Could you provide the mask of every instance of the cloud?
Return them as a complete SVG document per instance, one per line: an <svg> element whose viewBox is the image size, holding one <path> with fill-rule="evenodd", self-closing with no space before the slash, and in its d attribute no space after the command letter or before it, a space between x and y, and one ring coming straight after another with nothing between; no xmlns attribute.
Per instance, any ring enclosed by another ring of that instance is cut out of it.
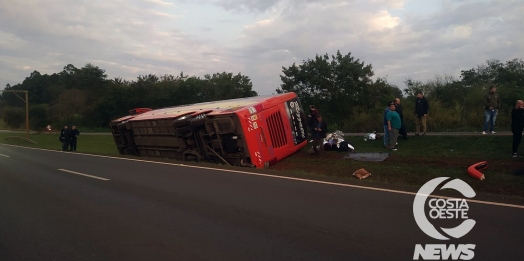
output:
<svg viewBox="0 0 524 261"><path fill-rule="evenodd" d="M174 3L160 0L145 0L145 2L152 3L163 7L167 6L176 7Z"/></svg>
<svg viewBox="0 0 524 261"><path fill-rule="evenodd" d="M70 63L80 68L87 63L92 63L106 70L110 77L121 77L134 80L140 74L159 73L179 74L182 70L186 74L196 74L200 75L204 72L210 73L216 71L216 67L210 64L215 58L226 68L241 70L241 66L233 64L227 57L229 52L211 42L201 40L196 36L182 31L182 26L172 26L165 20L179 17L177 12L168 12L155 6L140 6L145 2L151 2L162 5L175 6L159 1L133 1L129 3L121 1L76 1L56 0L51 6L39 1L34 4L21 1L0 2L1 17L0 22L3 26L0 30L0 63L11 72L18 70L20 83L27 74L21 66L28 66L43 73L53 73L61 71L64 66ZM5 86L7 79L0 78ZM10 77L9 82L15 84ZM3 76L5 71L0 71Z"/></svg>
<svg viewBox="0 0 524 261"><path fill-rule="evenodd" d="M495 58L504 61L524 56L523 37L516 32L524 32L523 7L514 1L477 2L479 1L442 1L443 9L435 9L430 13L419 13L415 10L400 12L393 9L405 9L408 1L383 1L375 0L366 4L362 1L332 1L312 2L305 4L291 12L268 13L266 18L245 26L242 35L238 38L243 44L237 51L251 70L250 74L257 75L260 81L272 82L274 86L280 84L279 77L283 66L288 67L294 62L299 63L318 54L335 54L338 49L344 54L350 53L367 64L372 64L376 75L381 77L388 76L388 80L400 87L405 87L402 82L407 78L430 79L439 74L449 74L458 78L461 70L475 67L489 59ZM281 10L292 9L289 5ZM278 52L285 49L289 52ZM390 6L391 10L383 9Z"/></svg>
<svg viewBox="0 0 524 261"><path fill-rule="evenodd" d="M422 80L431 79L437 74L459 75L461 70L475 67L489 59L507 60L524 57L524 6L519 1L483 0L479 1L467 0L460 1L440 0L422 3L414 0L272 0L265 1L245 0L129 0L85 0L25 1L7 0L0 3L0 89L7 83L13 85L22 81L32 69L44 73L60 72L67 63L80 67L90 62L104 69L110 78L119 77L133 80L140 74L184 74L201 76L224 71L245 74L252 79L255 90L261 94L271 93L279 87L282 68L325 53L333 55L339 50L372 65L377 77L388 76L388 81L403 87L403 81L409 77Z"/></svg>
<svg viewBox="0 0 524 261"><path fill-rule="evenodd" d="M221 7L229 11L238 11L259 12L263 12L278 4L282 0L265 0L261 1L251 0L214 0L210 1L202 1L207 2Z"/></svg>

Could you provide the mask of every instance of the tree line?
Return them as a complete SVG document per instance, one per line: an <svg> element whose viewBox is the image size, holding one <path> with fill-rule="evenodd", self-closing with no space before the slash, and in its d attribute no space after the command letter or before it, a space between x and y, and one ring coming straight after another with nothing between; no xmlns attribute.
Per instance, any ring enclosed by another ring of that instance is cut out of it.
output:
<svg viewBox="0 0 524 261"><path fill-rule="evenodd" d="M34 71L21 83L11 86L7 85L4 90L29 90L29 116L30 128L36 130L45 128L49 123L56 129L68 124L92 128L107 128L111 120L128 114L130 109L142 107L157 108L217 100L247 97L259 95L252 88L252 83L248 76L224 72L200 77L183 75L183 72L176 76L172 75L139 75L135 81L124 80L120 78L108 79L105 70L91 64L87 64L81 68L77 68L69 63L61 72L50 75ZM8 128L19 128L25 121L25 104L13 93L3 92L0 96L0 115Z"/></svg>
<svg viewBox="0 0 524 261"><path fill-rule="evenodd" d="M389 101L400 97L408 132L414 130L414 106L417 92L422 91L431 104L428 122L428 131L469 131L482 129L484 110L483 99L491 85L495 85L503 103L497 119L497 130L510 128L510 112L518 98L524 99L524 60L514 59L504 63L497 60L490 60L471 69L461 71L460 79L445 75L422 81L409 78L404 81L404 90L388 82L386 77L374 77L373 67L354 57L350 53L342 54L338 50L335 55L317 55L298 64L282 67L281 84L275 91L279 93L296 91L304 106L315 104L329 124L330 131L337 129L349 132L360 132L381 131L383 113ZM104 70L89 63L80 69L69 63L61 72L50 75L34 71L21 83L11 86L7 84L5 90L29 90L30 129L42 129L50 123L55 129L67 124L93 128L98 127L107 128L110 120L127 115L129 110L138 107L159 108L192 103L257 96L249 76L224 72L200 77L183 75L140 75L133 82L119 78L108 79ZM0 116L9 128L19 128L25 121L25 104L12 93L4 92L0 95Z"/></svg>
<svg viewBox="0 0 524 261"><path fill-rule="evenodd" d="M430 79L425 82L409 78L404 81L404 91L395 85L388 83L386 76L371 80L374 75L371 64L366 64L350 54L342 55L339 51L334 55L317 55L299 65L293 64L288 67L282 67L281 85L277 92L295 92L299 94L303 104L314 104L320 110L330 127L328 131L338 129L348 132L382 132L383 115L388 103L396 98L400 98L406 126L408 131L415 131L415 119L414 112L417 92L422 92L430 104L427 126L429 131L481 131L483 127L484 107L484 98L490 86L496 86L502 104L496 123L497 130L509 130L511 122L511 111L517 99L524 99L524 60L514 59L503 63L498 60L490 60L469 70L462 70L459 79L449 76L436 75L434 79Z"/></svg>

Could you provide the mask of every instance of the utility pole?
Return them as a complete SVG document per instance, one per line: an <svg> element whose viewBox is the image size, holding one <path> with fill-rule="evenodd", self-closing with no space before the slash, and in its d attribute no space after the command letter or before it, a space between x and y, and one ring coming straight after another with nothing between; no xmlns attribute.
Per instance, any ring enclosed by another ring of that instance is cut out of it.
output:
<svg viewBox="0 0 524 261"><path fill-rule="evenodd" d="M26 138L29 139L29 108L28 103L29 105L28 98L28 91L26 90L5 90L2 92L10 92L15 93L15 95L23 101L25 102L26 108ZM25 93L25 100L17 94L18 93Z"/></svg>

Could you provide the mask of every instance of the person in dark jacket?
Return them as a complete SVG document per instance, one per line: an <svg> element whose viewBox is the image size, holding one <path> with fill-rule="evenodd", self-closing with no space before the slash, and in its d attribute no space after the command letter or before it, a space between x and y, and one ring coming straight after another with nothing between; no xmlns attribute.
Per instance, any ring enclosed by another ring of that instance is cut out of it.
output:
<svg viewBox="0 0 524 261"><path fill-rule="evenodd" d="M495 134L494 130L496 118L501 104L499 96L496 93L496 88L495 86L491 86L488 93L485 97L484 99L485 111L485 115L484 128L482 134L487 134L488 128L488 124L490 124L490 132L491 134Z"/></svg>
<svg viewBox="0 0 524 261"><path fill-rule="evenodd" d="M404 139L408 139L408 137L404 122L403 117L401 102L399 98L395 98L394 105L395 103L395 111L399 114L401 121L401 127L399 130L399 134L403 136Z"/></svg>
<svg viewBox="0 0 524 261"><path fill-rule="evenodd" d="M313 139L315 135L314 130L318 122L317 121L317 117L319 116L319 112L314 105L310 105L310 108L308 116L308 127L311 131L311 135L313 136Z"/></svg>
<svg viewBox="0 0 524 261"><path fill-rule="evenodd" d="M426 134L426 126L427 118L429 111L429 103L428 101L420 91L418 94L417 92L417 98L415 108L416 131L415 135L418 136L421 131L423 136Z"/></svg>
<svg viewBox="0 0 524 261"><path fill-rule="evenodd" d="M62 146L62 150L65 151L65 133L68 128L67 124L61 131L59 139L60 143L61 141Z"/></svg>
<svg viewBox="0 0 524 261"><path fill-rule="evenodd" d="M323 121L322 115L318 115L316 118L314 129L313 128L314 133L313 138L314 140L313 145L313 149L315 153L315 154L319 154L319 149L318 151L317 146L322 146L324 138L326 137L327 131L327 125L325 121Z"/></svg>
<svg viewBox="0 0 524 261"><path fill-rule="evenodd" d="M69 151L69 146L71 142L72 137L72 133L71 129L67 128L64 131L63 138L64 136L64 141L62 150L65 151Z"/></svg>
<svg viewBox="0 0 524 261"><path fill-rule="evenodd" d="M71 132L71 136L70 149L72 151L76 151L77 145L77 137L78 137L80 133L76 127L77 126L72 126Z"/></svg>
<svg viewBox="0 0 524 261"><path fill-rule="evenodd" d="M517 157L517 151L522 139L522 133L524 130L524 103L521 99L516 102L516 106L512 109L511 116L512 119L511 126L512 131L513 135L513 145L512 147L513 157Z"/></svg>

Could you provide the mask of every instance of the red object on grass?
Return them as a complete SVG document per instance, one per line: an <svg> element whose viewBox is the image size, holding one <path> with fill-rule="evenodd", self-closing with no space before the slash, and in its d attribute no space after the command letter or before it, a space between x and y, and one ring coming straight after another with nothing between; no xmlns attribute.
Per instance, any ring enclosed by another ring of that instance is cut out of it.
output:
<svg viewBox="0 0 524 261"><path fill-rule="evenodd" d="M484 162L479 162L470 166L467 170L469 175L480 180L484 180L485 179L485 175L480 172L479 170L482 170L487 168L488 166L487 161L482 161Z"/></svg>

